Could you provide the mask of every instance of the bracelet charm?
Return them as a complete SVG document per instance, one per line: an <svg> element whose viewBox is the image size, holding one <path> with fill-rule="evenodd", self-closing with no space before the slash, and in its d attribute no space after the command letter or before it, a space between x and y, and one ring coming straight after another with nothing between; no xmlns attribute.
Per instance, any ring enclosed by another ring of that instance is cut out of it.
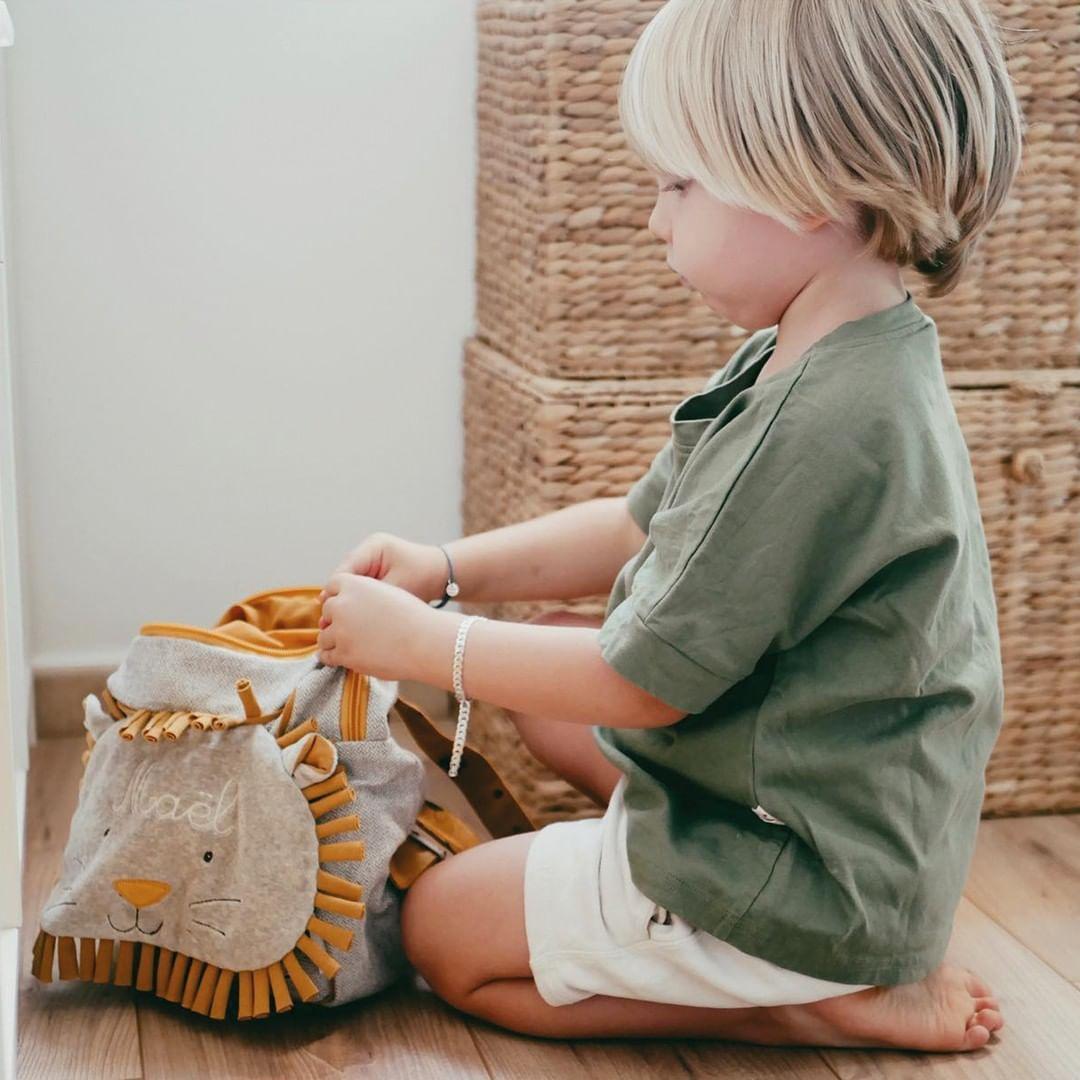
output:
<svg viewBox="0 0 1080 1080"><path fill-rule="evenodd" d="M459 594L460 590L459 584L454 580L454 568L448 552L442 545L438 545L446 558L448 565L448 578L443 595L438 601L428 601L429 605L437 608L441 608L451 599L455 597Z"/></svg>

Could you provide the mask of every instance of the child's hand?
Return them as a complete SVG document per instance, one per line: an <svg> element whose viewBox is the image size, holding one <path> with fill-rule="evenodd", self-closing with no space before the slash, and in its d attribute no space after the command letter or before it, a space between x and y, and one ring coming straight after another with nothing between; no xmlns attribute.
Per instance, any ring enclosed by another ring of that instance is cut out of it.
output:
<svg viewBox="0 0 1080 1080"><path fill-rule="evenodd" d="M408 678L412 665L412 647L425 620L431 617L433 609L424 601L401 588L376 579L349 573L335 573L326 586L318 639L319 658L322 663L346 668L386 679Z"/></svg>
<svg viewBox="0 0 1080 1080"><path fill-rule="evenodd" d="M380 580L399 587L426 601L441 598L446 575L447 563L442 551L435 545L420 544L385 532L377 532L368 536L341 561L333 572L359 575ZM320 602L325 600L327 593L324 589L319 598Z"/></svg>

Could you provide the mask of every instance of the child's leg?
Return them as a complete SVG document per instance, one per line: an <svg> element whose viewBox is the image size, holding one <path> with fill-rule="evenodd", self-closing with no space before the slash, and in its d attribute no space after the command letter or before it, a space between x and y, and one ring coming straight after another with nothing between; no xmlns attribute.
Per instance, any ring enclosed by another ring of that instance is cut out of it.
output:
<svg viewBox="0 0 1080 1080"><path fill-rule="evenodd" d="M541 762L599 805L606 807L615 784L623 773L600 752L589 725L562 721L555 717L529 715L511 711L510 716L529 751ZM538 616L530 621L538 624L600 626L602 619L562 610Z"/></svg>
<svg viewBox="0 0 1080 1080"><path fill-rule="evenodd" d="M440 997L462 1011L514 1031L553 1038L620 1037L700 1037L783 1045L879 1046L942 1051L968 1050L983 1046L1003 1021L988 988L973 973L945 965L921 983L891 988L876 988L805 1005L768 1008L720 1009L665 1004L599 995L555 1008L540 998L531 974L525 924L523 890L526 857L535 832L490 841L464 851L424 872L406 893L402 918L403 941L408 959Z"/></svg>

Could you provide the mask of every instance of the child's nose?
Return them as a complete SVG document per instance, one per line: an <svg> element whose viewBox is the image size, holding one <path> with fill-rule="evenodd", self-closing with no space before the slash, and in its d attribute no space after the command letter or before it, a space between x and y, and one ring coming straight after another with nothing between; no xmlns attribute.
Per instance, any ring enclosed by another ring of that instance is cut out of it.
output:
<svg viewBox="0 0 1080 1080"><path fill-rule="evenodd" d="M658 199L651 213L648 223L649 230L659 239L666 243L670 243L668 224L666 215L660 206L660 202Z"/></svg>

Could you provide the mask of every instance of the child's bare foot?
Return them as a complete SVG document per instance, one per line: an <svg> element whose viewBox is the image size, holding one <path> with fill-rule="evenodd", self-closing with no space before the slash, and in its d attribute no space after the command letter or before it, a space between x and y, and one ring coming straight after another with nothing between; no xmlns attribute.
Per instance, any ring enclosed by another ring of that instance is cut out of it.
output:
<svg viewBox="0 0 1080 1080"><path fill-rule="evenodd" d="M986 1045L992 1032L1004 1026L998 1003L987 985L968 969L944 964L921 982L888 987L878 987L793 1008L788 1019L797 1042L809 1045L856 1047L885 1047L932 1051L969 1051ZM786 1010L775 1008L774 1013L781 1014Z"/></svg>

